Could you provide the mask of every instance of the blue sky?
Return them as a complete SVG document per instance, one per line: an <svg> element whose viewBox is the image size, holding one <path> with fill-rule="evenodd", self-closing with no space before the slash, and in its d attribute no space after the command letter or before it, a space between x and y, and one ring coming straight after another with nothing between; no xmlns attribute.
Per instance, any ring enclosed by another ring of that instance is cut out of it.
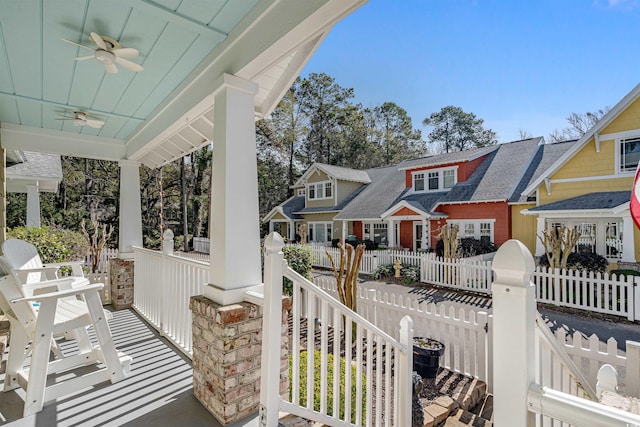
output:
<svg viewBox="0 0 640 427"><path fill-rule="evenodd" d="M435 0L372 0L336 25L301 73L303 78L312 72L324 72L335 78L338 85L354 88L357 102L370 107L391 100L406 109L415 127L422 130L424 139L429 131L421 123L424 118L448 105L457 106L485 120L485 127L496 130L500 142L517 140L521 129L535 136L548 136L553 130L566 127L566 119L572 112L581 113L613 106L640 82L640 0L537 0L533 1Z"/></svg>

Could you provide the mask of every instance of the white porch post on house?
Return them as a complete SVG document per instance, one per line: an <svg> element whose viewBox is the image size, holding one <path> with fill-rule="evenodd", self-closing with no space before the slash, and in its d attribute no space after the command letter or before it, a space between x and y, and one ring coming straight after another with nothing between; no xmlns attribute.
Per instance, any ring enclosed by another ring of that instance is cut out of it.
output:
<svg viewBox="0 0 640 427"><path fill-rule="evenodd" d="M536 246L535 255L538 256L544 255L546 252L546 248L544 248L543 244L537 236L542 236L544 232L545 226L545 218L539 216L537 217L536 238L535 236Z"/></svg>
<svg viewBox="0 0 640 427"><path fill-rule="evenodd" d="M394 238L395 234L394 231L394 227L395 221L391 219L388 220L387 233L387 238L388 246L389 248L397 246ZM373 224L371 232L373 233Z"/></svg>
<svg viewBox="0 0 640 427"><path fill-rule="evenodd" d="M225 73L215 86L214 99L214 117L212 189L210 204L211 219L210 230L210 283L205 287L204 296L219 304L226 305L241 302L246 291L262 284L260 249L258 193L255 126L255 95L258 91L258 84Z"/></svg>
<svg viewBox="0 0 640 427"><path fill-rule="evenodd" d="M424 251L429 245L429 240L431 239L428 239L429 231L428 227L429 223L427 218L423 216L422 221L422 232L421 247Z"/></svg>
<svg viewBox="0 0 640 427"><path fill-rule="evenodd" d="M535 321L536 313L535 288L529 277L535 268L535 262L530 252L519 240L509 240L502 245L496 254L492 264L496 277L492 287L493 309L494 322L493 320L494 424L498 426L535 426L534 414L528 410L527 401L529 388L535 378Z"/></svg>
<svg viewBox="0 0 640 427"><path fill-rule="evenodd" d="M26 223L27 227L41 227L40 211L39 188L38 183L34 184L30 184L26 185L27 195L27 216Z"/></svg>
<svg viewBox="0 0 640 427"><path fill-rule="evenodd" d="M290 242L294 242L295 240L295 222L292 220L291 219L288 223L288 241Z"/></svg>
<svg viewBox="0 0 640 427"><path fill-rule="evenodd" d="M139 162L126 159L119 160L120 172L120 195L119 218L119 258L133 258L133 246L143 247L140 183L139 168Z"/></svg>
<svg viewBox="0 0 640 427"><path fill-rule="evenodd" d="M626 262L636 262L635 255L634 223L633 223L630 213L623 216L623 220L622 253L621 261Z"/></svg>
<svg viewBox="0 0 640 427"><path fill-rule="evenodd" d="M343 243L346 242L347 237L348 233L348 221L342 221L342 228L341 239Z"/></svg>

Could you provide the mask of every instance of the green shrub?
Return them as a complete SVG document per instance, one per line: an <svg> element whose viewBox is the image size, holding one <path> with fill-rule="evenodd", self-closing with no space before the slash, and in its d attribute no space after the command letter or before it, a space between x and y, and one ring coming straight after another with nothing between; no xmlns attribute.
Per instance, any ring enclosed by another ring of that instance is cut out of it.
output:
<svg viewBox="0 0 640 427"><path fill-rule="evenodd" d="M314 354L314 411L320 411L320 401L321 397L320 392L321 375L326 375L327 381L327 414L333 414L333 377L334 357L331 353L327 355L327 371L321 371L321 352L315 349ZM299 379L300 383L299 400L301 406L306 406L307 402L307 352L303 350L300 354ZM340 358L340 396L345 395L345 379L346 371L344 358ZM364 425L366 410L366 378L364 374L362 376L362 424ZM355 404L357 387L356 382L357 376L355 368L351 368L351 401ZM344 419L345 415L344 401L341 397L339 400L340 404L339 415L340 419ZM352 404L351 413L351 423L355 423L356 409ZM292 365L292 358L290 355L289 360L289 379L293 378ZM292 398L292 391L290 388L289 393L290 400Z"/></svg>
<svg viewBox="0 0 640 427"><path fill-rule="evenodd" d="M625 276L623 277L632 276L640 276L640 272L636 271L637 270L621 269L610 270L610 274L614 274L618 276Z"/></svg>
<svg viewBox="0 0 640 427"><path fill-rule="evenodd" d="M33 244L38 252L43 263L61 262L77 260L83 260L89 250L88 243L85 238L81 233L70 230L53 227L44 226L42 227L17 227L8 230L8 237L20 239Z"/></svg>
<svg viewBox="0 0 640 427"><path fill-rule="evenodd" d="M460 238L458 246L458 255L462 257L470 257L497 251L498 247L493 242L471 238ZM444 257L444 243L442 239L440 239L436 242L435 251L437 257Z"/></svg>
<svg viewBox="0 0 640 427"><path fill-rule="evenodd" d="M608 265L609 263L605 257L592 252L582 252L580 253L572 252L567 259L567 269L572 270L600 272L603 273L607 272ZM543 255L538 258L538 262L540 266L548 268L549 264L548 259L546 255Z"/></svg>
<svg viewBox="0 0 640 427"><path fill-rule="evenodd" d="M409 265L402 267L401 272L402 281L407 284L411 284L420 280L420 267L416 266ZM395 276L395 270L393 264L382 264L377 267L372 274L375 280L390 278Z"/></svg>
<svg viewBox="0 0 640 427"><path fill-rule="evenodd" d="M377 267L372 274L375 280L376 279L377 280L386 278L394 276L395 272L394 267L393 269L393 264L382 264Z"/></svg>
<svg viewBox="0 0 640 427"><path fill-rule="evenodd" d="M304 277L310 280L311 278L312 264L312 252L310 247L285 245L283 249L284 258L287 260L289 267ZM283 294L288 295L292 295L293 291L293 283L288 278L283 278Z"/></svg>

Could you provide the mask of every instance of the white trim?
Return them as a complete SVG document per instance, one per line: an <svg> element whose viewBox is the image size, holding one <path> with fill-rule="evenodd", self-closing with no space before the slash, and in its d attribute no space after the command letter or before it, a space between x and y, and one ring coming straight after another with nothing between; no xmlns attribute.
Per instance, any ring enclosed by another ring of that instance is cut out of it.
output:
<svg viewBox="0 0 640 427"><path fill-rule="evenodd" d="M602 141L631 138L636 137L640 135L640 128L635 129L617 132L606 134L599 135L599 139Z"/></svg>
<svg viewBox="0 0 640 427"><path fill-rule="evenodd" d="M614 174L618 177L635 177L636 167L629 171L621 171L621 159L620 150L623 139L624 141L633 139L640 140L640 130L634 132L636 133L623 137L615 138L614 159Z"/></svg>
<svg viewBox="0 0 640 427"><path fill-rule="evenodd" d="M612 175L590 176L584 177L564 178L549 180L547 181L551 184L556 183L564 183L579 182L592 181L612 179L628 179L629 177L633 177L634 173L627 173L625 174Z"/></svg>
<svg viewBox="0 0 640 427"><path fill-rule="evenodd" d="M451 190L458 182L458 165L450 167L446 167L426 169L418 170L411 172L412 178L410 191L413 193L419 193L442 192ZM444 187L444 172L453 170L453 175L454 181L452 186L447 188ZM429 173L438 173L438 189L429 189ZM424 190L415 190L415 180L416 175L423 175L424 184Z"/></svg>
<svg viewBox="0 0 640 427"><path fill-rule="evenodd" d="M335 189L335 185L330 176L329 180L307 183L305 189L306 187L305 201L309 201L326 200L333 199L335 198L334 193L336 193ZM332 193L328 198L326 195L326 191L327 187L326 184L330 184ZM317 197L319 185L322 189L323 197ZM314 188L314 198L309 197L311 192L309 190L312 185Z"/></svg>
<svg viewBox="0 0 640 427"><path fill-rule="evenodd" d="M521 214L526 215L530 215L548 218L586 218L593 217L593 218L605 216L616 217L620 217L624 211L624 209L617 207L609 210L555 210L531 211L527 209L520 211ZM622 206L627 204L623 204Z"/></svg>
<svg viewBox="0 0 640 427"><path fill-rule="evenodd" d="M459 201L455 201L439 202L434 206L434 210L435 209L440 206L451 205L478 204L487 203L494 203L507 202L507 199L494 199L492 200L477 200Z"/></svg>
<svg viewBox="0 0 640 427"><path fill-rule="evenodd" d="M459 226L458 238L463 238L468 237L464 233L464 226L467 224L474 224L474 239L481 240L481 223L487 223L491 224L490 241L494 243L495 235L495 228L496 218L490 218L485 219L462 219L448 220L447 223Z"/></svg>

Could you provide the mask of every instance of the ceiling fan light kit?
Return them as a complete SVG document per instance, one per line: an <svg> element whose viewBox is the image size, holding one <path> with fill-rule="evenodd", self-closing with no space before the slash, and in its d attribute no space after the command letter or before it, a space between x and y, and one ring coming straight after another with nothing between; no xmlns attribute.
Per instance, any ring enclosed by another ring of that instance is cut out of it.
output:
<svg viewBox="0 0 640 427"><path fill-rule="evenodd" d="M87 46L62 38L64 42L94 51L93 55L80 56L73 59L80 61L87 60L93 58L104 65L106 73L113 74L118 72L117 64L133 72L139 72L143 70L142 66L129 60L137 57L139 54L138 50L134 48L123 48L119 42L109 37L100 35L94 32L90 32L90 42L98 48Z"/></svg>

